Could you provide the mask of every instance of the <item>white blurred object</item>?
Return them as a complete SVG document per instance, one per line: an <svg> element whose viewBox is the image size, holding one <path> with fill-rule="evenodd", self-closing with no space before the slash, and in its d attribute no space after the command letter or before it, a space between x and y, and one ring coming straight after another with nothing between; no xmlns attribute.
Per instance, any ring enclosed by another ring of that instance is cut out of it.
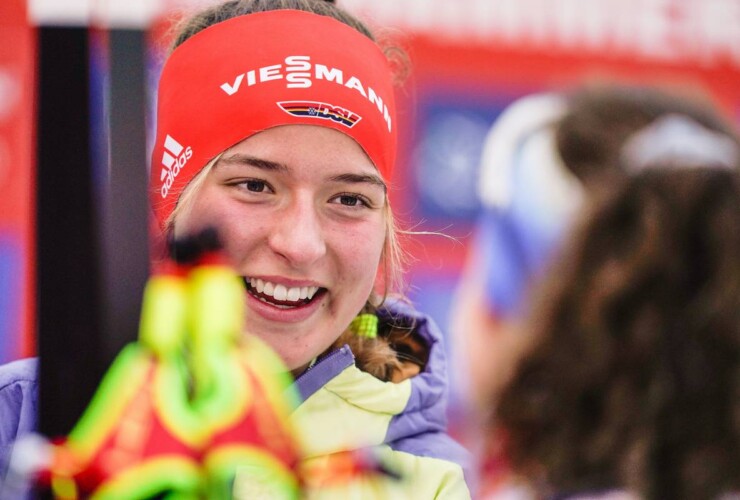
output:
<svg viewBox="0 0 740 500"><path fill-rule="evenodd" d="M24 498L23 494L33 486L35 479L41 471L48 470L51 463L53 446L46 438L39 434L29 433L18 439L14 444L11 452L6 475L0 483L0 499Z"/></svg>
<svg viewBox="0 0 740 500"><path fill-rule="evenodd" d="M28 11L30 20L33 24L42 25L69 26L81 26L88 25L91 19L92 8L94 0L67 0L63 1L55 0L28 0Z"/></svg>
<svg viewBox="0 0 740 500"><path fill-rule="evenodd" d="M512 179L516 161L523 138L538 130L551 126L562 117L566 110L566 104L559 95L546 93L523 97L509 106L499 117L488 135L482 153L479 192L481 201L487 206L507 207L512 197Z"/></svg>
<svg viewBox="0 0 740 500"><path fill-rule="evenodd" d="M628 172L637 173L652 167L660 168L670 163L672 168L694 167L698 165L734 169L740 161L740 148L734 140L723 134L710 130L694 120L680 114L670 114L659 118L630 137L623 147L621 156Z"/></svg>
<svg viewBox="0 0 740 500"><path fill-rule="evenodd" d="M511 104L499 117L488 134L483 149L480 168L479 196L485 206L505 210L526 211L528 224L543 234L551 234L580 207L584 196L582 185L563 163L557 150L556 139L556 126L567 110L565 98L551 92L526 96Z"/></svg>
<svg viewBox="0 0 740 500"><path fill-rule="evenodd" d="M143 29L148 27L155 18L163 11L163 1L157 0L29 0L28 4L30 20L33 24L47 26L87 26L93 24L113 28Z"/></svg>

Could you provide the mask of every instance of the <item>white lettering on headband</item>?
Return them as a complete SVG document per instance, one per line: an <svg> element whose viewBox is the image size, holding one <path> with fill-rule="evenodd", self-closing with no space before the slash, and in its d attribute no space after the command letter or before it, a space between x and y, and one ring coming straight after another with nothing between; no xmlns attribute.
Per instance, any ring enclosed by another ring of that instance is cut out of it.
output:
<svg viewBox="0 0 740 500"><path fill-rule="evenodd" d="M300 56L295 55L284 58L285 66L279 64L264 66L257 69L251 69L235 76L232 82L225 82L219 86L227 95L231 96L238 92L244 83L249 87L268 81L286 79L286 88L311 88L314 79L330 81L348 88L355 90L377 107L378 111L387 125L388 131L392 132L392 126L390 112L382 97L378 95L374 89L364 84L359 78L352 76L346 79L343 70L321 64L311 65L310 56Z"/></svg>

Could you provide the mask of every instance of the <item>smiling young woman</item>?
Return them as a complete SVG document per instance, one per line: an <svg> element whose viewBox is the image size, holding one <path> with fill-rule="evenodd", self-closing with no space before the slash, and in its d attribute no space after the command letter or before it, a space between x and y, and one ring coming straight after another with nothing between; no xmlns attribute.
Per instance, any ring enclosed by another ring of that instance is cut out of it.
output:
<svg viewBox="0 0 740 500"><path fill-rule="evenodd" d="M446 370L441 335L430 319L390 296L399 295L401 251L387 191L394 165L397 137L392 63L363 24L329 2L314 0L257 0L220 3L186 20L175 37L174 48L164 67L159 87L157 137L152 160L152 196L153 209L164 233L175 238L213 225L218 229L227 253L245 285L246 331L268 343L285 361L304 400L292 416L311 461L342 451L374 446L403 479L352 485L378 498L469 498L462 467L467 454L445 434ZM261 40L259 51L250 41Z"/></svg>

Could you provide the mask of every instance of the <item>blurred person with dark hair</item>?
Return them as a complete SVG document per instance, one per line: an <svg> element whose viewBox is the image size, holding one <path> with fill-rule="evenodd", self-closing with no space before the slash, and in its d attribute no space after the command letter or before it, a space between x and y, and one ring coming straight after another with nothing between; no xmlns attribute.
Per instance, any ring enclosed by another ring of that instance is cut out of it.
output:
<svg viewBox="0 0 740 500"><path fill-rule="evenodd" d="M599 193L546 279L534 295L532 311L519 333L526 338L526 352L500 396L489 394L494 413L489 425L497 432L514 469L529 479L539 497L687 499L715 499L740 494L740 253L740 151L731 140L675 114L657 121L627 140L618 161L629 175Z"/></svg>
<svg viewBox="0 0 740 500"><path fill-rule="evenodd" d="M472 411L471 418L479 417L489 410L489 400L480 396L495 394L510 376L516 360L527 343L518 326L530 308L529 291L546 271L578 215L603 188L608 190L626 176L625 147L639 131L669 116L680 117L721 139L722 148L737 148L740 143L732 126L713 106L694 97L689 99L657 88L613 85L578 88L569 92L537 94L524 97L507 108L494 125L485 144L481 165L480 196L484 207L464 272L459 283L453 306L451 327L458 374L463 381L458 387ZM476 437L472 445L479 447L477 454L485 457L482 492L496 490L508 477L508 467L496 441L484 441ZM707 148L698 141L684 141L682 155L699 156ZM677 145L669 144L661 151L649 149L670 159Z"/></svg>

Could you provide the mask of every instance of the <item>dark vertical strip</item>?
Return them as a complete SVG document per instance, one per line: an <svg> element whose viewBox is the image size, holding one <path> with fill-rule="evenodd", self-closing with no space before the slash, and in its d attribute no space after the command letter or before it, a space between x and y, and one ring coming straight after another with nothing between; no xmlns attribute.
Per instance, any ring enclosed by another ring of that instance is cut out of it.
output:
<svg viewBox="0 0 740 500"><path fill-rule="evenodd" d="M105 299L105 348L109 356L119 351L122 346L136 338L143 290L148 274L148 208L147 189L148 181L146 149L146 122L145 35L142 30L112 29L108 35L110 78L110 168L103 198L103 218L101 232L103 239L103 259L101 267L104 279Z"/></svg>
<svg viewBox="0 0 740 500"><path fill-rule="evenodd" d="M89 56L88 31L84 28L41 27L38 31L39 43L37 162L37 304L41 386L40 393L40 428L43 433L54 436L67 433L81 414L99 380L103 367L99 361L103 344L100 325L99 260L97 228L90 143L89 82Z"/></svg>

